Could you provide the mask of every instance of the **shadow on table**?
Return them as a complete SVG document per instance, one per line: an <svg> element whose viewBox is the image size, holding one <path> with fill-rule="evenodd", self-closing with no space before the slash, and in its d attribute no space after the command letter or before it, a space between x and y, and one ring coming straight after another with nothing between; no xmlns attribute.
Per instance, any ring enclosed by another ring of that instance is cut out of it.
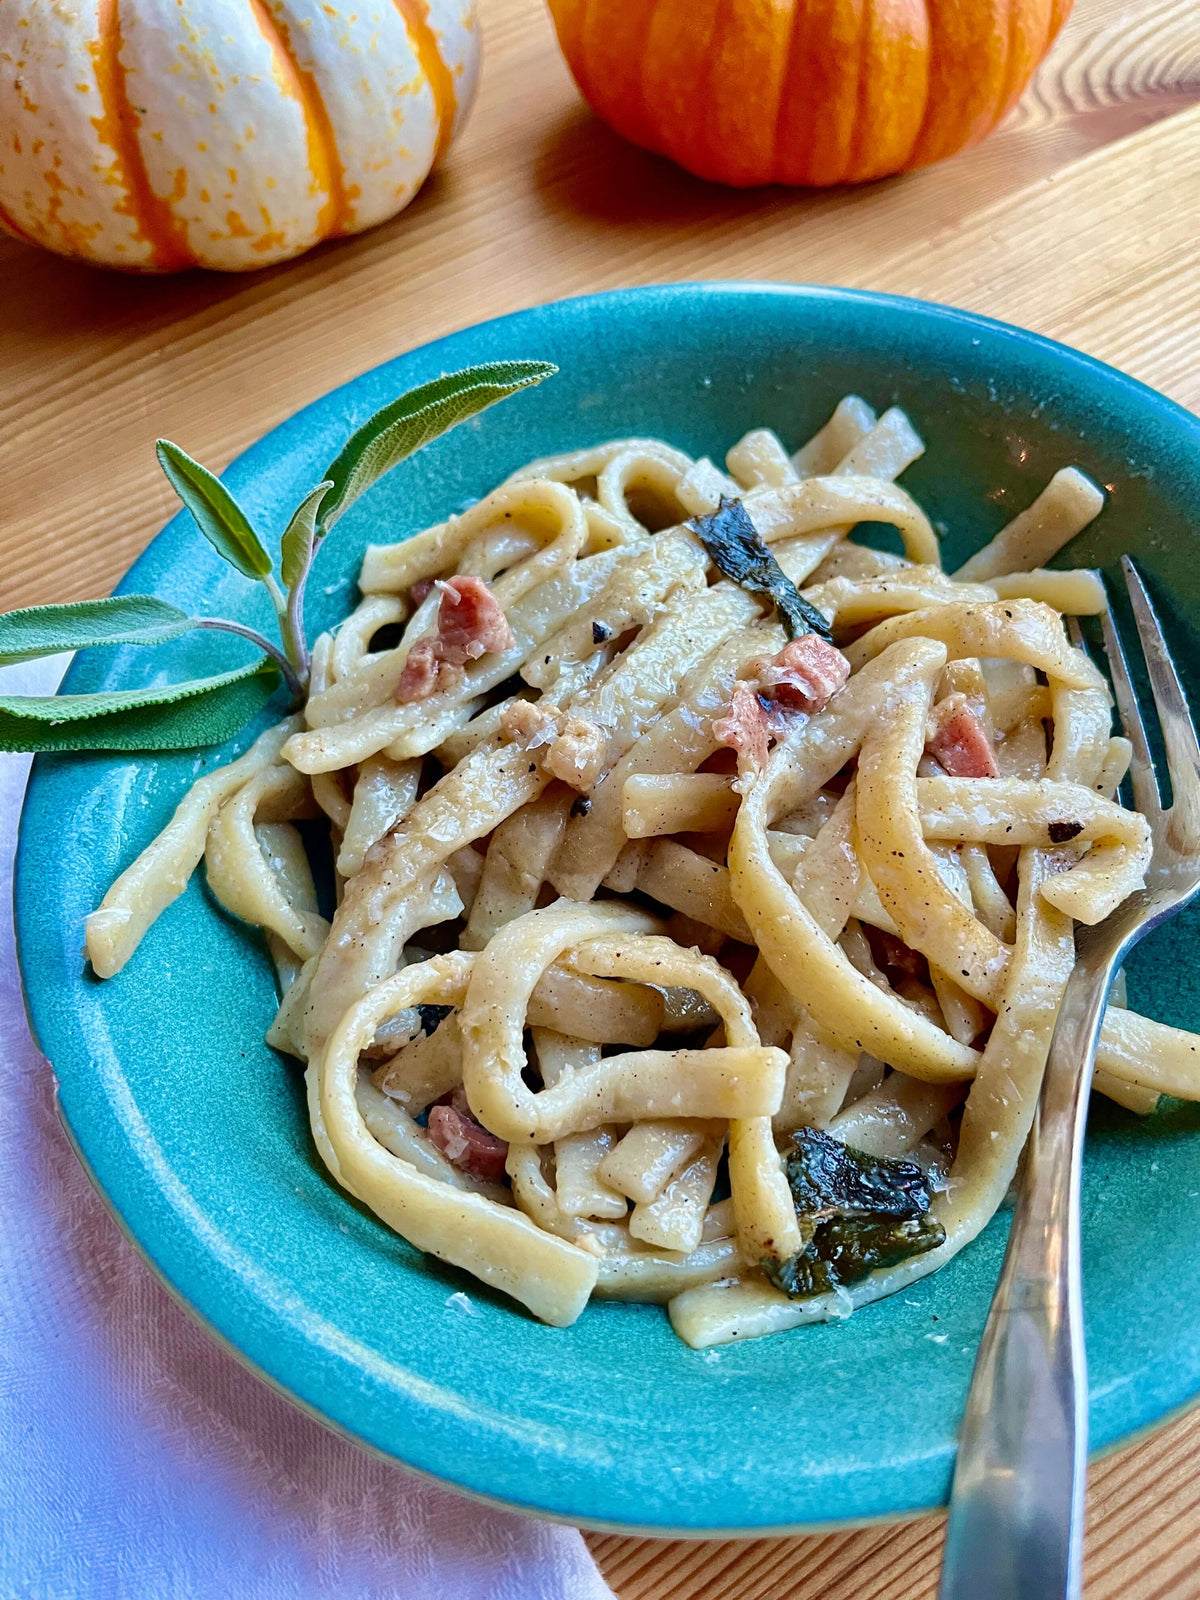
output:
<svg viewBox="0 0 1200 1600"><path fill-rule="evenodd" d="M123 272L65 258L0 234L0 352L21 347L27 350L41 340L52 346L169 330L200 317L210 323L226 309L272 299L296 277L297 264L304 264L304 282L334 281L355 270L363 253L401 248L401 231L433 208L451 203L457 187L453 172L434 172L404 211L364 233L322 243L294 259L249 272L220 272L198 269L169 274Z"/></svg>
<svg viewBox="0 0 1200 1600"><path fill-rule="evenodd" d="M550 215L573 215L586 224L659 233L666 228L733 229L789 211L801 226L807 214L884 187L878 184L807 191L772 185L739 190L698 178L666 159L628 143L583 106L573 106L543 140L532 161L533 183Z"/></svg>

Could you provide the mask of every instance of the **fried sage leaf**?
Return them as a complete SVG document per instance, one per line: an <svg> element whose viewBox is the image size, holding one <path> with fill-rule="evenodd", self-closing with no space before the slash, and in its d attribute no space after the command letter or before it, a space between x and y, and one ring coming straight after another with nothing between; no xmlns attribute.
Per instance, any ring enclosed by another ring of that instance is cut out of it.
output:
<svg viewBox="0 0 1200 1600"><path fill-rule="evenodd" d="M833 1211L846 1215L861 1214L907 1218L922 1216L929 1209L930 1193L925 1173L915 1162L869 1156L816 1129L802 1128L795 1133L786 1160L786 1172L798 1215L813 1217Z"/></svg>
<svg viewBox="0 0 1200 1600"><path fill-rule="evenodd" d="M762 1268L771 1282L790 1297L800 1298L823 1293L860 1281L877 1269L891 1266L940 1246L946 1238L941 1224L927 1217L860 1216L848 1217L837 1216L816 1224L811 1241L799 1252L781 1263L765 1260Z"/></svg>
<svg viewBox="0 0 1200 1600"><path fill-rule="evenodd" d="M769 1280L790 1297L801 1298L860 1281L872 1272L935 1248L945 1241L942 1225L927 1216L931 1195L926 1174L914 1162L869 1156L816 1129L800 1129L794 1134L786 1162L786 1173L807 1244L786 1261L763 1260L762 1267Z"/></svg>
<svg viewBox="0 0 1200 1600"><path fill-rule="evenodd" d="M789 639L812 632L831 643L832 639L830 624L821 612L805 601L778 563L759 534L740 499L722 497L716 512L691 519L685 525L697 535L711 559L724 575L748 591L769 598L780 611Z"/></svg>
<svg viewBox="0 0 1200 1600"><path fill-rule="evenodd" d="M428 1003L415 1007L419 1015L421 1027L426 1035L432 1035L452 1010L450 1006Z"/></svg>

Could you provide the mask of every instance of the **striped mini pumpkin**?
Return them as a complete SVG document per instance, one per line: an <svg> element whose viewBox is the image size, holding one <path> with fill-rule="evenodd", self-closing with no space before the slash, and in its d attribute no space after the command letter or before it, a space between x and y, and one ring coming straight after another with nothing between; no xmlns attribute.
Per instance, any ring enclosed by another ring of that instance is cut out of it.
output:
<svg viewBox="0 0 1200 1600"><path fill-rule="evenodd" d="M132 271L167 272L193 267L248 270L295 256L323 239L360 231L396 213L410 201L463 122L474 92L480 50L471 0L114 0L4 0L0 7L0 224L18 236L65 255Z"/></svg>

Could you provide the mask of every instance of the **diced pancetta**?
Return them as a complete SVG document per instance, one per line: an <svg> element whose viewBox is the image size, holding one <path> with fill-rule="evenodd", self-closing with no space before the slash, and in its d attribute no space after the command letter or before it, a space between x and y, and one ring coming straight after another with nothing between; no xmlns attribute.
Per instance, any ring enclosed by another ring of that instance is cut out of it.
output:
<svg viewBox="0 0 1200 1600"><path fill-rule="evenodd" d="M998 763L985 727L965 695L956 693L948 696L934 707L932 717L932 730L927 740L926 750L950 777L993 778L1000 776Z"/></svg>
<svg viewBox="0 0 1200 1600"><path fill-rule="evenodd" d="M789 709L815 713L823 709L835 693L844 686L850 675L850 664L842 653L815 633L808 633L790 641L774 658L758 664L757 675L760 690L764 695Z"/></svg>
<svg viewBox="0 0 1200 1600"><path fill-rule="evenodd" d="M447 674L484 655L509 649L515 640L502 609L479 577L460 575L437 583L441 592L435 636L417 641L409 652L396 691L396 700L403 704L425 699L446 682Z"/></svg>
<svg viewBox="0 0 1200 1600"><path fill-rule="evenodd" d="M504 1178L508 1144L482 1127L469 1112L454 1104L434 1104L428 1114L428 1133L431 1141L454 1167L464 1173L487 1181L498 1182Z"/></svg>
<svg viewBox="0 0 1200 1600"><path fill-rule="evenodd" d="M740 765L744 762L752 768L761 769L767 762L770 733L766 712L751 684L739 683L733 689L728 712L713 721L712 732L719 745L728 746L737 752Z"/></svg>
<svg viewBox="0 0 1200 1600"><path fill-rule="evenodd" d="M761 768L766 762L770 738L787 725L787 712L819 712L846 682L852 669L841 652L812 632L789 642L775 657L754 662L745 681L735 685L728 713L713 722L713 732L719 743L737 751L741 761L754 768Z"/></svg>
<svg viewBox="0 0 1200 1600"><path fill-rule="evenodd" d="M402 704L422 700L433 693L439 679L441 664L437 656L435 641L430 638L417 641L409 651L396 692L396 699Z"/></svg>
<svg viewBox="0 0 1200 1600"><path fill-rule="evenodd" d="M438 644L442 659L453 665L462 665L483 655L502 651L514 645L514 637L502 609L483 581L479 577L459 575L438 583L441 593L438 617Z"/></svg>

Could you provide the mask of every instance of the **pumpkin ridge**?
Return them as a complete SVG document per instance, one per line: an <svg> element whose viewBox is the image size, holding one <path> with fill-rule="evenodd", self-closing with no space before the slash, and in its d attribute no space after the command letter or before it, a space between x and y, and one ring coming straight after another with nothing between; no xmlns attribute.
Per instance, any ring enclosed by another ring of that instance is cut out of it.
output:
<svg viewBox="0 0 1200 1600"><path fill-rule="evenodd" d="M854 55L853 110L845 135L839 170L821 176L822 185L833 186L854 181L854 169L864 132L868 88L866 80L866 70L869 64L871 0L855 0L857 29L856 50Z"/></svg>
<svg viewBox="0 0 1200 1600"><path fill-rule="evenodd" d="M652 73L659 61L653 43L655 25L664 12L670 17L671 0L646 0L623 16L608 0L554 0L551 8L557 28L559 17L572 16L575 28L574 55L567 60L583 95L597 116L617 129L623 137L641 148L670 155L670 136L663 131L661 111L652 89ZM615 57L619 70L612 70Z"/></svg>
<svg viewBox="0 0 1200 1600"><path fill-rule="evenodd" d="M1016 50L1017 5L1014 0L1006 0L1007 8L1004 63L993 108L981 131L970 143L978 143L994 129L1006 110L1014 74Z"/></svg>
<svg viewBox="0 0 1200 1600"><path fill-rule="evenodd" d="M139 236L151 249L155 270L176 271L197 264L189 243L185 226L172 210L169 201L153 190L138 136L141 119L128 98L125 67L119 56L123 44L117 0L100 0L97 9L97 38L89 43L102 113L100 117L91 119L99 139L113 150L127 198L115 208L131 217Z"/></svg>
<svg viewBox="0 0 1200 1600"><path fill-rule="evenodd" d="M908 164L928 99L928 11L925 0L865 0L860 20L862 48L847 176L851 182L871 182L904 169Z"/></svg>
<svg viewBox="0 0 1200 1600"><path fill-rule="evenodd" d="M786 133L776 137L781 149L787 150L787 140L803 132L805 143L803 169L796 168L792 180L823 188L846 182L854 150L862 96L863 61L870 42L865 37L863 0L806 0L793 41L795 49L783 102L787 109Z"/></svg>
<svg viewBox="0 0 1200 1600"><path fill-rule="evenodd" d="M995 127L1010 108L1014 90L1019 79L1021 59L1018 47L1019 8L1014 0L1008 0L1008 25L1005 70L991 127Z"/></svg>
<svg viewBox="0 0 1200 1600"><path fill-rule="evenodd" d="M428 0L393 0L407 31L409 39L432 93L438 125L434 164L440 159L451 140L457 111L457 101L452 74L443 59L430 21Z"/></svg>
<svg viewBox="0 0 1200 1600"><path fill-rule="evenodd" d="M1010 11L1009 53L1005 83L996 120L997 125L1011 112L1029 84L1041 61L1045 59L1053 40L1054 0L1047 0L1044 32L1039 47L1024 52L1019 49L1019 31L1022 25L1022 12L1018 5L1012 4Z"/></svg>
<svg viewBox="0 0 1200 1600"><path fill-rule="evenodd" d="M859 41L858 68L855 90L855 105L844 169L841 178L843 182L859 181L859 168L863 158L863 149L872 131L867 125L869 106L868 70L871 65L870 58L872 18L874 0L863 0L859 16Z"/></svg>
<svg viewBox="0 0 1200 1600"><path fill-rule="evenodd" d="M719 46L726 30L726 21L730 8L730 0L717 0L713 17L712 42L703 77L702 92L697 96L700 106L717 106L721 103L719 74L723 68ZM722 153L719 125L716 117L712 116L699 124L702 134L701 147L706 170L720 169Z"/></svg>
<svg viewBox="0 0 1200 1600"><path fill-rule="evenodd" d="M925 74L921 115L915 122L912 140L904 153L903 162L898 171L912 170L915 153L919 146L930 109L932 94L932 78L933 20L929 0L920 0L920 6L925 18Z"/></svg>
<svg viewBox="0 0 1200 1600"><path fill-rule="evenodd" d="M989 117L983 124L981 131L969 143L979 143L995 128L1007 108L1007 99L1014 73L1014 60L1016 55L1018 10L1017 0L1006 0L1007 9L1006 26L1004 31L1005 53L995 104Z"/></svg>
<svg viewBox="0 0 1200 1600"><path fill-rule="evenodd" d="M922 154L930 127L939 110L934 92L935 68L940 64L938 58L939 46L936 7L932 0L924 0L929 36L929 69L927 77L925 103L917 134L912 146L909 158L910 164L918 167L925 164Z"/></svg>
<svg viewBox="0 0 1200 1600"><path fill-rule="evenodd" d="M649 49L643 49L636 80L636 88L638 107L643 128L655 131L651 99L647 87L647 73L649 62ZM665 0L650 0L647 10L646 22L643 40L646 46L652 38L655 19ZM585 8L585 17L589 0L584 0Z"/></svg>
<svg viewBox="0 0 1200 1600"><path fill-rule="evenodd" d="M802 46L802 23L808 20L807 9L798 2L792 8L787 55L782 81L782 87L776 111L772 142L774 154L771 176L773 182L788 182L782 171L784 156L783 146L784 132L791 96L794 91L793 79L798 67L798 59ZM785 152L793 170L798 170L803 162L803 170L808 170L812 146L810 138L808 147L802 152Z"/></svg>
<svg viewBox="0 0 1200 1600"><path fill-rule="evenodd" d="M319 211L317 221L318 237L323 240L344 231L351 219L351 209L346 192L345 177L330 116L313 73L301 65L292 45L286 20L278 14L268 0L249 0L250 9L261 32L271 49L286 92L299 102L305 125L309 168L316 188L325 192L326 198Z"/></svg>

